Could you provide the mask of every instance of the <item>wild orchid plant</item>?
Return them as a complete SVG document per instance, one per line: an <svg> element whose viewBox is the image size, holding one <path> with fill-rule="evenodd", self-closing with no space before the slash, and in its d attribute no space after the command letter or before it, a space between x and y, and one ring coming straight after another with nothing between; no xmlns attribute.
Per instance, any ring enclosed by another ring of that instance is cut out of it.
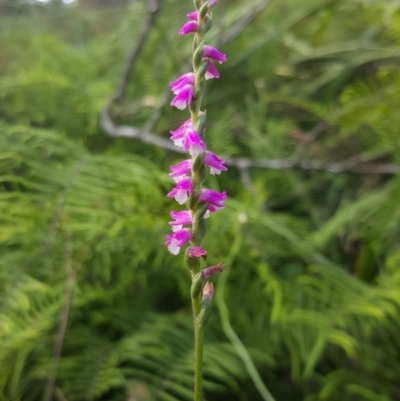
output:
<svg viewBox="0 0 400 401"><path fill-rule="evenodd" d="M192 12L187 15L189 21L180 29L179 36L194 33L193 48L193 72L186 73L170 84L175 97L170 104L182 110L188 106L191 116L182 126L175 130L171 131L171 139L175 145L190 153L191 158L170 167L171 171L170 176L177 182L175 187L167 196L174 197L177 202L182 205L186 203L188 210L171 212L172 221L170 223L173 233L168 235L166 243L170 252L176 256L179 252L181 247L189 243L185 253L185 264L191 273L192 279L191 294L194 323L195 343L195 370L194 401L199 401L203 399L202 390L203 329L211 310L211 303L214 291L213 284L207 281L213 274L223 271L223 263L201 269L201 258L207 260L207 251L200 246L206 230L205 220L211 214L224 207L226 192L221 193L211 189L203 188L203 182L206 176L206 167L209 167L211 175L219 174L227 169L224 165L224 161L208 150L205 142L206 120L206 112L201 110L201 103L206 91L206 80L220 77L213 61L221 63L226 61L226 56L211 46L204 44L205 33L211 28L212 16L209 10L215 6L218 0L194 0L196 11Z"/></svg>

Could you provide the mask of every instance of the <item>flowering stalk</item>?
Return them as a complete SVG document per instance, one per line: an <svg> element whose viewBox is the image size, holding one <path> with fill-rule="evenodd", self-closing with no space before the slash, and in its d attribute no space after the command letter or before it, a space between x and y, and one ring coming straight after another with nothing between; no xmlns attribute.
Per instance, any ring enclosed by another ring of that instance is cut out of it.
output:
<svg viewBox="0 0 400 401"><path fill-rule="evenodd" d="M209 9L215 6L218 0L194 0L195 10L187 15L188 20L179 31L179 35L194 34L193 45L193 71L183 75L169 85L175 96L170 105L182 110L188 107L190 111L190 118L181 125L178 129L171 131L171 139L175 145L190 153L191 157L170 168L170 176L176 181L176 186L168 193L168 197L174 197L179 204L187 204L187 210L171 212L172 221L170 223L173 232L167 236L166 244L170 252L175 255L179 253L182 246L189 244L185 252L185 265L191 271L192 280L191 293L194 324L195 344L194 366L195 374L194 401L203 401L202 388L203 330L211 311L211 305L214 289L212 283L207 281L212 275L222 271L223 267L222 263L201 270L201 259L207 260L207 251L203 249L201 245L206 229L205 219L212 213L223 208L226 197L226 192L218 192L211 189L203 188L207 167L211 175L219 174L227 170L223 160L207 149L205 141L206 123L206 112L201 110L201 105L206 89L206 79L219 78L219 74L214 64L226 61L226 56L213 47L205 44L204 39L205 34L211 27L212 17Z"/></svg>

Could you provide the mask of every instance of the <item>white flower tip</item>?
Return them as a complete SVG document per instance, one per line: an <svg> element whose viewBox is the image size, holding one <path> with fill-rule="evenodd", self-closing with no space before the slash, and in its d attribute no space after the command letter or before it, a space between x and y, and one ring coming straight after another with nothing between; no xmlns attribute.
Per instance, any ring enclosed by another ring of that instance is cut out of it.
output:
<svg viewBox="0 0 400 401"><path fill-rule="evenodd" d="M176 244L170 244L168 247L169 252L174 255L178 255L180 250L180 246L179 248Z"/></svg>
<svg viewBox="0 0 400 401"><path fill-rule="evenodd" d="M213 175L219 175L221 174L221 170L216 169L212 167L210 169L210 174Z"/></svg>
<svg viewBox="0 0 400 401"><path fill-rule="evenodd" d="M175 200L181 205L182 205L186 202L188 198L187 193L185 190L178 190L176 195L175 196Z"/></svg>
<svg viewBox="0 0 400 401"><path fill-rule="evenodd" d="M180 148L184 147L183 146L183 139L179 139L177 140L173 140L175 146L179 147Z"/></svg>
<svg viewBox="0 0 400 401"><path fill-rule="evenodd" d="M182 101L176 100L178 101L172 101L170 105L175 107L179 109L180 110L184 110L186 107L186 101Z"/></svg>

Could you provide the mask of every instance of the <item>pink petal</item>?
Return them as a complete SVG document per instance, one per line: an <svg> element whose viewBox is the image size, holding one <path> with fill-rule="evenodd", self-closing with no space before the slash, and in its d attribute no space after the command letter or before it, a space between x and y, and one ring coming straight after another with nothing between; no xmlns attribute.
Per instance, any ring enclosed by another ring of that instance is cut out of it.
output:
<svg viewBox="0 0 400 401"><path fill-rule="evenodd" d="M205 78L206 80L214 78L219 78L220 76L218 71L211 60L208 60L208 64L207 69L205 74Z"/></svg>
<svg viewBox="0 0 400 401"><path fill-rule="evenodd" d="M221 63L226 61L227 60L226 55L222 53L215 48L211 46L205 45L203 49L203 57L205 58L209 58L213 59L221 64Z"/></svg>
<svg viewBox="0 0 400 401"><path fill-rule="evenodd" d="M192 20L183 25L183 27L179 30L178 34L182 36L190 33L194 33L198 32L198 25L197 21L192 21Z"/></svg>

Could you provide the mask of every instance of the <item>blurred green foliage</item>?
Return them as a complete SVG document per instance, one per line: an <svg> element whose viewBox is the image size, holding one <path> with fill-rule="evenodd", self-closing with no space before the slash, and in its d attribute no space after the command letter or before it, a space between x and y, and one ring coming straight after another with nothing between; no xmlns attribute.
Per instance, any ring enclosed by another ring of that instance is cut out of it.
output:
<svg viewBox="0 0 400 401"><path fill-rule="evenodd" d="M98 125L98 113L116 86L125 56L136 41L146 15L145 2L133 1L124 6L109 8L46 6L3 0L0 30L0 401L33 401L45 399L51 380L55 380L55 399L62 401L183 401L192 399L192 334L187 272L183 269L181 257L170 256L163 245L170 210L176 206L164 196L171 186L167 168L182 157L136 141L108 138ZM216 281L215 311L205 333L205 387L207 400L254 401L261 400L229 330L234 330L251 356L263 380L277 401L400 401L400 178L397 174L362 174L296 169L251 169L247 180L232 166L224 176L208 179L210 187L228 189L228 207L210 219L205 243L212 263L224 260L230 269ZM287 159L298 153L301 159L333 164L355 156L378 163L400 163L399 111L400 99L400 3L393 0L275 0L241 31L237 37L222 47L229 61L220 67L221 79L212 83L207 100L209 149L227 156ZM158 20L134 69L125 101L112 108L115 123L142 127L157 114L153 131L166 138L187 116L162 103L162 94L189 59L191 41L176 35L192 5L190 1L164 0ZM213 12L215 24L209 38L212 44L236 29L237 23L256 5L256 1L221 1ZM307 133L322 121L328 123L317 138L307 143ZM57 345L62 345L61 359L53 359ZM60 338L60 322L66 323L65 338Z"/></svg>

